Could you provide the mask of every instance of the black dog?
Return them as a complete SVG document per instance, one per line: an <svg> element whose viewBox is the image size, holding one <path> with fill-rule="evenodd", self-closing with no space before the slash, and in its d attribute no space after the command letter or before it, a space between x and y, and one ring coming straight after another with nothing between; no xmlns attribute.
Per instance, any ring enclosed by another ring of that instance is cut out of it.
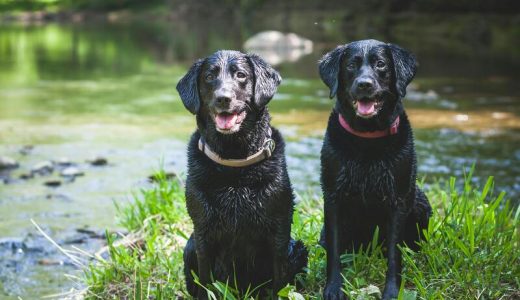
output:
<svg viewBox="0 0 520 300"><path fill-rule="evenodd" d="M293 281L295 274L301 272L307 263L307 251L303 244L290 238L294 196L286 167L284 152L284 142L278 130L270 126L270 117L266 105L271 99L281 81L280 75L257 55L248 55L235 51L219 51L204 59L197 61L177 85L177 89L186 108L196 116L198 130L192 135L188 148L188 172L186 184L186 201L189 214L194 224L194 231L185 248L184 255L186 283L190 294L204 300L207 296L205 290L195 284L191 271L197 273L201 284L210 283L212 279L226 282L242 291L262 285L262 294L267 286L273 289L273 296L288 282Z"/></svg>
<svg viewBox="0 0 520 300"><path fill-rule="evenodd" d="M341 290L342 283L340 257L345 250L352 251L370 242L377 226L380 230L380 240L386 242L386 253L388 264L383 299L397 297L401 279L401 256L397 245L403 243L415 250L420 236L419 230L427 226L432 210L425 195L416 185L416 158L412 130L401 101L405 95L407 86L416 73L416 61L411 53L395 45L372 40L363 40L340 46L325 55L319 63L320 77L330 89L330 98L337 96L335 107L329 119L321 155L321 182L324 195L325 224L320 243L327 249L327 282L324 292L324 299L347 299Z"/></svg>

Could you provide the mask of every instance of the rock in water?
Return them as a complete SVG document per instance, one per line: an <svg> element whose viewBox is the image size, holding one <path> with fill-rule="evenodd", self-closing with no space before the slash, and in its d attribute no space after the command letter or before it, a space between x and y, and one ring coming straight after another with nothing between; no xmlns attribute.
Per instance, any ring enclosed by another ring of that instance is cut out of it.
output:
<svg viewBox="0 0 520 300"><path fill-rule="evenodd" d="M0 156L0 170L6 170L11 169L18 168L19 165L17 161L12 158L5 156Z"/></svg>
<svg viewBox="0 0 520 300"><path fill-rule="evenodd" d="M45 185L51 187L57 187L61 185L63 183L59 180L49 180L44 182Z"/></svg>
<svg viewBox="0 0 520 300"><path fill-rule="evenodd" d="M33 166L32 170L31 168L31 173L36 174L43 175L47 175L53 172L54 168L53 163L50 161L43 161Z"/></svg>
<svg viewBox="0 0 520 300"><path fill-rule="evenodd" d="M265 32L260 32L249 38L244 44L244 49L249 52L253 52L258 54L269 63L273 65L277 65L286 61L293 62L308 54L312 53L313 49L313 42L310 40L299 36L293 33L284 33L277 31L263 31Z"/></svg>
<svg viewBox="0 0 520 300"><path fill-rule="evenodd" d="M86 161L89 162L91 165L96 166L102 166L107 165L108 161L106 158L102 157L95 157L94 159Z"/></svg>
<svg viewBox="0 0 520 300"><path fill-rule="evenodd" d="M27 248L22 238L15 238L7 237L5 238L0 238L0 251L3 250L17 251L19 249L23 249Z"/></svg>
<svg viewBox="0 0 520 300"><path fill-rule="evenodd" d="M60 175L64 177L70 177L83 176L84 174L84 172L83 172L77 168L73 167L67 167L61 171Z"/></svg>
<svg viewBox="0 0 520 300"><path fill-rule="evenodd" d="M19 177L19 178L23 180L27 180L32 178L34 177L32 173L22 173L24 174L20 174Z"/></svg>
<svg viewBox="0 0 520 300"><path fill-rule="evenodd" d="M56 160L56 163L58 166L65 167L71 166L72 164L71 160L65 157L63 157Z"/></svg>
<svg viewBox="0 0 520 300"><path fill-rule="evenodd" d="M32 145L26 145L22 147L19 151L20 154L24 155L28 155L34 148L34 146Z"/></svg>

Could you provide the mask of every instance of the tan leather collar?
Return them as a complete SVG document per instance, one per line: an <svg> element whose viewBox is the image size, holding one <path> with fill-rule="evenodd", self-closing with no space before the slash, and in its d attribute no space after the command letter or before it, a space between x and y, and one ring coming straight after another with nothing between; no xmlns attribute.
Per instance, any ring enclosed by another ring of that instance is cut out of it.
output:
<svg viewBox="0 0 520 300"><path fill-rule="evenodd" d="M203 138L199 138L198 145L199 150L205 154L209 158L213 161L219 164L230 167L245 167L259 162L272 156L272 154L275 148L275 143L273 139L271 139L270 128L269 129L269 134L259 151L251 155L244 159L223 159L208 146L205 142Z"/></svg>

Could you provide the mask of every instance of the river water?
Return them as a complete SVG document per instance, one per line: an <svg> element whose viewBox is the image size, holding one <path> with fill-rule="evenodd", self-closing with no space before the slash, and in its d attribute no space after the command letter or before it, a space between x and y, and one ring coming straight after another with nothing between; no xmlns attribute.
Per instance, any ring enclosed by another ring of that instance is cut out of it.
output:
<svg viewBox="0 0 520 300"><path fill-rule="evenodd" d="M518 87L520 58L519 40L519 31L507 17L480 17L462 16L442 19L432 16L351 20L346 13L301 11L269 14L270 19L258 17L251 19L209 17L203 20L192 18L98 22L34 24L3 24L0 28L0 154L16 159L20 165L18 169L1 174L3 181L0 185L0 239L26 238L38 234L29 220L33 219L58 241L65 241L76 228L117 229L113 202L121 203L132 199L132 193L148 185L147 177L160 167L181 174L185 171L185 144L194 127L194 118L184 108L175 90L175 84L195 59L209 54L218 49L242 49L243 42L255 33L267 30L293 32L313 42L313 50L280 58L277 67L284 79L270 106L274 125L281 129L286 139L289 171L297 194L319 192L319 153L328 115L333 104L317 73L317 59L338 44L366 37L392 41L414 51L420 63L419 72L410 89L405 104L415 130L419 169L418 176L428 185L444 181L451 176L462 176L464 169L476 165L474 181L483 184L489 175L496 177L495 191L505 190L514 203L518 203L520 183L520 92ZM0 298L14 299L18 296L29 299L66 290L74 285L61 274L74 271L71 266L33 262L30 266L13 267L13 255L0 255ZM19 178L40 162L68 160L86 174L71 181L64 180L58 173L26 179ZM100 155L109 161L106 166L93 166L86 161ZM52 179L63 181L59 187L48 187L43 183Z"/></svg>

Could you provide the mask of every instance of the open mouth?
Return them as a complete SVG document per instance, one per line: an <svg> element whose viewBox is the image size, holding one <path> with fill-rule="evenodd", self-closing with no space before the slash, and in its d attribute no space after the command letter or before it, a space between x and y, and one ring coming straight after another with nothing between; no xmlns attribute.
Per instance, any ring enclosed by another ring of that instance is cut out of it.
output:
<svg viewBox="0 0 520 300"><path fill-rule="evenodd" d="M357 100L353 100L353 106L356 111L356 114L360 117L365 118L369 118L377 114L381 108L382 106L382 102L375 99L364 98Z"/></svg>
<svg viewBox="0 0 520 300"><path fill-rule="evenodd" d="M224 132L228 132L238 128L244 119L246 114L245 115L245 111L241 112L225 112L217 113L215 116L215 123L218 130Z"/></svg>

